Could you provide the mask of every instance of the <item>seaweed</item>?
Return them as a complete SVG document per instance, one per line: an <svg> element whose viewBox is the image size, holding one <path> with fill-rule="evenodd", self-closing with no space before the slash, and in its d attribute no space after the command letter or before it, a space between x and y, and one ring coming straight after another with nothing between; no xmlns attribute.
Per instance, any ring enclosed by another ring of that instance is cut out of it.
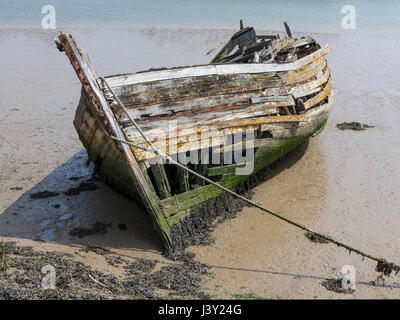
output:
<svg viewBox="0 0 400 320"><path fill-rule="evenodd" d="M374 128L374 126L369 126L371 125L364 124L357 122L342 122L344 123L339 123L335 126L339 129L342 130L351 130L360 131L365 130L368 128Z"/></svg>
<svg viewBox="0 0 400 320"><path fill-rule="evenodd" d="M82 238L86 236L94 235L99 234L105 234L108 232L108 228L112 225L111 223L107 224L99 222L97 222L93 224L91 228L77 227L74 228L70 230L69 234L74 237Z"/></svg>
<svg viewBox="0 0 400 320"><path fill-rule="evenodd" d="M60 194L57 192L46 190L43 191L41 191L34 193L30 194L30 198L33 199L39 199L51 197L57 196Z"/></svg>
<svg viewBox="0 0 400 320"><path fill-rule="evenodd" d="M342 278L337 279L331 278L323 281L322 284L327 290L332 291L338 293L350 294L355 292L355 290L350 288L344 288L342 284Z"/></svg>
<svg viewBox="0 0 400 320"><path fill-rule="evenodd" d="M318 243L328 243L330 242L326 239L315 233L311 232L306 232L305 235L311 242Z"/></svg>
<svg viewBox="0 0 400 320"><path fill-rule="evenodd" d="M394 271L396 275L397 275L400 270L400 266L397 265L393 263L391 263L383 259L379 260L375 269L377 272L381 273L386 276L390 276Z"/></svg>
<svg viewBox="0 0 400 320"><path fill-rule="evenodd" d="M79 187L72 187L67 190L63 192L64 195L71 196L79 195L81 192L86 191L93 191L97 189L98 187L95 183L87 181L83 181L77 186Z"/></svg>
<svg viewBox="0 0 400 320"><path fill-rule="evenodd" d="M201 299L208 298L200 289L201 276L206 273L208 267L192 259L173 265L163 266L159 271L152 272L159 260L138 259L131 263L117 256L110 256L106 257L107 262L116 266L124 262L126 275L119 277L107 273L101 272L73 259L73 255L68 253L35 251L32 247L18 246L13 242L3 243L0 248L0 262L3 255L1 248L4 248L10 269L1 276L0 299L12 300L39 299L43 300L52 299L74 300L113 299L164 299L172 297L185 297ZM52 290L44 290L41 285L44 275L41 271L43 266L50 264L56 271L56 288ZM163 294L157 293L160 288L168 291Z"/></svg>
<svg viewBox="0 0 400 320"><path fill-rule="evenodd" d="M99 246L89 245L84 249L87 253L88 252L90 251L100 255L103 255L111 253L110 250L107 249Z"/></svg>

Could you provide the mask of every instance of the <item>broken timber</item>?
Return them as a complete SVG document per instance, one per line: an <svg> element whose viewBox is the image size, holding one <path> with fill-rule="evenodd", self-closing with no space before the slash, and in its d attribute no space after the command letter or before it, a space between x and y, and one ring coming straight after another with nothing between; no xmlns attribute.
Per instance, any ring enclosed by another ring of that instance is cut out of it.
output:
<svg viewBox="0 0 400 320"><path fill-rule="evenodd" d="M127 110L122 108L108 88L97 75L88 58L77 45L72 36L61 33L57 47L66 53L82 84L82 95L75 115L74 125L91 160L96 163L107 183L136 200L146 209L167 248L183 246L175 232L184 229L189 238L193 231L186 225L191 217L196 221L197 208L223 195L223 191L175 165L162 163L156 153L145 151L151 149L146 139L160 151L177 160L190 160L188 166L200 174L229 189L239 188L262 170L324 128L333 102L333 92L330 73L325 56L330 49L328 45L321 48L312 37L293 38L289 26L285 24L288 37L282 38L272 35L256 35L254 29L241 27L208 65L203 65L156 70L106 77L107 83ZM249 162L243 155L253 154L251 171L244 174L236 174ZM130 120L134 119L145 135L145 140ZM116 137L121 141L109 138Z"/></svg>

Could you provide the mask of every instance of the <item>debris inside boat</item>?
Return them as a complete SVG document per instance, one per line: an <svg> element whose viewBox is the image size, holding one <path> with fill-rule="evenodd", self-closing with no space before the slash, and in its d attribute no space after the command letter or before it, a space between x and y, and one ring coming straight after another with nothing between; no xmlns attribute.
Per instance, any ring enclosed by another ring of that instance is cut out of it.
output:
<svg viewBox="0 0 400 320"><path fill-rule="evenodd" d="M329 45L321 46L310 36L295 38L286 22L286 37L273 34L257 35L253 27L242 27L238 30L208 64L157 69L104 77L98 76L89 58L80 48L72 36L61 32L56 43L59 50L66 53L82 85L81 97L76 112L74 125L88 154L106 183L139 202L148 212L167 250L182 249L192 244L201 243L214 221L235 215L244 204L240 200L225 192L223 187L243 195L259 180L262 172L271 164L324 129L333 103L333 92L330 72L325 57L330 49Z"/></svg>

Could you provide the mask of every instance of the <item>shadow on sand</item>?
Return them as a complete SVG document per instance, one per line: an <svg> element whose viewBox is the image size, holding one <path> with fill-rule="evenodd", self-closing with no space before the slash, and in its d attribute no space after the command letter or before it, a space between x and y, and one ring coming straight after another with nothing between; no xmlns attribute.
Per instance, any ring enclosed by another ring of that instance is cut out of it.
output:
<svg viewBox="0 0 400 320"><path fill-rule="evenodd" d="M78 187L81 182L90 180L93 173L93 165L85 166L86 158L86 153L83 149L54 170L32 188L23 194L0 215L0 236L15 238L24 238L33 240L72 245L94 245L115 248L162 252L162 244L153 228L151 220L146 213L136 202L113 190L101 181L94 181L97 189L90 191L83 191L76 195L67 195L63 193L69 189ZM265 183L276 175L294 165L305 153L308 147L308 141L272 165L264 174L261 183ZM86 236L82 238L71 236L70 231L76 228L90 228L97 223L111 225L105 228L106 232L95 235ZM54 192L59 195L32 200L31 195L42 191Z"/></svg>
<svg viewBox="0 0 400 320"><path fill-rule="evenodd" d="M97 189L90 191L83 191L75 195L66 195L62 193L69 189L78 187L81 182L91 180L93 171L93 165L85 166L86 158L86 153L83 149L54 170L32 188L23 194L0 215L0 235L13 238L25 238L34 240L73 245L95 245L116 248L125 248L150 251L162 251L162 245L157 235L154 231L151 220L136 202L116 192L98 179L93 182ZM107 232L103 234L91 235L82 238L70 236L70 231L75 228L90 228L96 223L111 225L103 229ZM43 191L48 191L58 193L58 195L45 198L32 199L31 195Z"/></svg>

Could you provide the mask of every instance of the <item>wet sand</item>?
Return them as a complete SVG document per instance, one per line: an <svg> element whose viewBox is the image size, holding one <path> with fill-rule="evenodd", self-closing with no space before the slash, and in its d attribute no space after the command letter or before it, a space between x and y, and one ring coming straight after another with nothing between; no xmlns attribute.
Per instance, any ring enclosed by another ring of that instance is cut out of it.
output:
<svg viewBox="0 0 400 320"><path fill-rule="evenodd" d="M91 177L93 166L84 166L87 158L72 124L76 105L79 100L80 86L65 55L58 52L52 43L55 33L22 28L0 30L0 55L4 63L0 80L0 239L31 245L36 249L67 252L94 268L118 275L123 271L106 263L104 256L88 253L80 257L74 252L88 245L101 246L129 259L144 258L168 262L161 254L161 243L153 230L150 220L135 202L117 193L101 182L96 182L98 189L67 197L62 192ZM399 50L399 35L382 34L371 40L371 34L313 34L320 43L329 42L334 50L327 57L333 75L335 102L327 127L321 135L311 139L309 144L280 162L271 172L268 180L254 189L254 199L272 210L370 253L399 263L400 243L398 239L399 220L399 139L398 112L399 106L398 76L394 71L400 65L392 58ZM330 244L315 244L310 242L301 231L255 209L245 208L236 218L219 225L213 233L215 245L189 248L200 262L211 265L214 276L204 277L202 287L211 297L228 298L244 296L270 298L400 298L400 279L393 275L385 281L385 286L374 286L369 282L376 279L375 264ZM89 28L70 28L80 44L86 48L100 75L116 74L156 67L206 63L210 58L204 54L230 34L230 30L181 30L104 28L100 31ZM320 284L325 278L340 278L343 265L353 265L357 272L357 288L353 295L330 292ZM89 236L81 239L71 237L68 232L75 227L89 227L98 222L112 224L105 235ZM376 127L365 131L340 131L335 126L337 122L359 121ZM44 199L32 200L29 195L44 190L57 191L60 195ZM127 230L117 228L120 223L126 224Z"/></svg>

